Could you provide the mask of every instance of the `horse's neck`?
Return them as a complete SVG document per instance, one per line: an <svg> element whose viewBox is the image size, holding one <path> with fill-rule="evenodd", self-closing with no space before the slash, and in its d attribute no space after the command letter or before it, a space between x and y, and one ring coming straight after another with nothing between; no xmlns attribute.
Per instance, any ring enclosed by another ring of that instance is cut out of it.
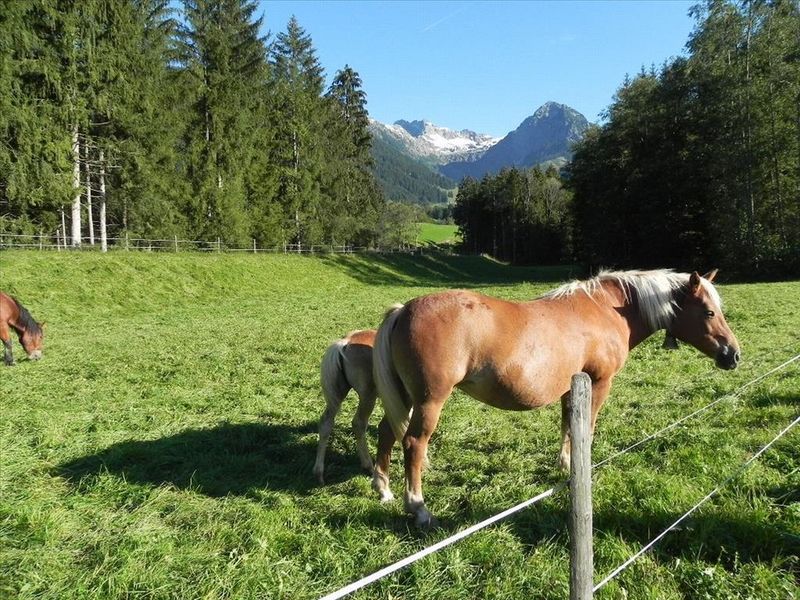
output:
<svg viewBox="0 0 800 600"><path fill-rule="evenodd" d="M610 283L604 286L604 290L611 305L614 309L625 321L629 331L628 340L629 349L632 349L656 332L648 324L642 315L637 301L634 295L626 295L618 285Z"/></svg>

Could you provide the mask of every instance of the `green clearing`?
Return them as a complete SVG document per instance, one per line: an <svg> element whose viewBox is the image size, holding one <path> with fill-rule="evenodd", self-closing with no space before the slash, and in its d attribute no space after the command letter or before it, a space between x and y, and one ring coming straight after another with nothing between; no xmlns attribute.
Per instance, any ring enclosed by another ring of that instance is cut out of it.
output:
<svg viewBox="0 0 800 600"><path fill-rule="evenodd" d="M418 238L418 242L422 244L453 244L460 240L460 236L456 225L441 224L435 223L420 223L420 232Z"/></svg>
<svg viewBox="0 0 800 600"><path fill-rule="evenodd" d="M14 341L18 366L0 371L0 598L47 599L84 598L316 598L548 488L561 479L555 468L559 444L559 407L519 414L495 410L457 393L446 406L430 449L431 467L425 477L426 500L444 527L424 537L413 529L399 502L380 506L359 468L349 427L356 401L345 402L329 452L326 487L316 487L312 474L318 418L323 408L316 369L327 343L351 329L377 325L386 305L445 287L471 287L509 299L529 299L573 275L564 269L511 268L477 257L314 257L251 255L42 253L0 252L0 288L18 296L37 318L48 322L44 360L30 364ZM598 598L733 598L786 599L798 597L800 534L800 432L793 430L726 488L599 594ZM794 418L800 405L800 368L797 362L681 427L611 462L594 476L596 581L618 565L715 487ZM732 391L800 352L800 282L720 286L729 322L742 344L744 362L737 371L723 372L686 345L674 353L660 349L661 335L634 350L599 419L593 454L596 461ZM354 598L452 599L568 597L567 496L563 492L355 594ZM400 454L396 449L392 485L398 497L402 488ZM369 434L374 449L376 413Z"/></svg>

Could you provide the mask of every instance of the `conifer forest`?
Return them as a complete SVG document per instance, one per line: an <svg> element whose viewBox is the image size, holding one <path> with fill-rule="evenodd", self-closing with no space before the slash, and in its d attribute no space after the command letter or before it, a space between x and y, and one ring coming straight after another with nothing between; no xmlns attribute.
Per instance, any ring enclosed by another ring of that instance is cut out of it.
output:
<svg viewBox="0 0 800 600"><path fill-rule="evenodd" d="M60 233L74 245L102 235L219 240L230 247L331 244L379 245L403 211L393 207L374 176L375 163L391 163L391 157L374 154L368 128L367 93L357 70L345 64L328 80L311 37L294 17L286 24L264 23L258 3L252 0L8 0L0 15L0 233ZM479 180L462 180L451 214L462 233L462 251L484 253L515 263L581 263L589 266L703 268L719 267L743 277L783 277L800 275L800 7L795 0L703 0L692 9L696 24L683 53L625 78L601 119L574 148L573 160L563 168L507 169Z"/></svg>

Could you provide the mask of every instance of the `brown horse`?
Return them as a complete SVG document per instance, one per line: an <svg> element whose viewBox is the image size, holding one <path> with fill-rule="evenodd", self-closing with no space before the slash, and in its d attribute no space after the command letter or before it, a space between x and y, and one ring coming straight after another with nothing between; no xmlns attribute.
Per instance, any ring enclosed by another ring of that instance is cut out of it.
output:
<svg viewBox="0 0 800 600"><path fill-rule="evenodd" d="M31 360L39 360L42 355L43 331L44 324L40 325L35 321L27 309L22 306L17 300L0 291L0 338L4 346L4 363L9 366L14 364L10 330L13 329L17 334L21 345Z"/></svg>
<svg viewBox="0 0 800 600"><path fill-rule="evenodd" d="M357 443L357 449L362 467L371 472L373 467L366 439L366 431L369 418L374 409L377 396L372 373L373 366L372 355L376 330L358 330L331 344L325 352L321 365L321 380L326 406L319 425L319 439L316 460L312 471L320 483L324 483L324 457L336 416L344 399L350 390L354 389L359 397L359 404L352 422L352 427Z"/></svg>
<svg viewBox="0 0 800 600"><path fill-rule="evenodd" d="M584 370L592 379L592 432L598 412L608 394L614 377L622 368L631 349L658 330L666 329L668 336L687 342L715 360L719 368L735 369L740 357L738 342L725 321L718 292L711 283L716 271L703 276L660 271L603 272L591 280L570 283L534 301L515 303L464 290L446 291L417 298L388 314L378 331L374 351L374 378L387 415L379 427L378 451L372 484L383 500L390 498L388 471L391 449L396 439L402 441L405 466L405 508L422 528L436 523L424 504L420 475L430 439L444 404L455 386L488 405L511 410L530 410L562 399L562 447L560 456L562 468L568 468L570 451L568 413L571 375Z"/></svg>

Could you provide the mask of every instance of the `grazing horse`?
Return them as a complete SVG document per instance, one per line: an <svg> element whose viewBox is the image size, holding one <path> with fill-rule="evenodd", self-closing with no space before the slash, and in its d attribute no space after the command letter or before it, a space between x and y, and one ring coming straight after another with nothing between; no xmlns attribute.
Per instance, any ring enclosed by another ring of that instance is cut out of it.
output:
<svg viewBox="0 0 800 600"><path fill-rule="evenodd" d="M658 330L665 329L668 336L688 343L710 357L723 369L735 369L740 357L739 346L722 313L720 296L711 282L717 271L702 276L660 270L652 271L603 272L589 280L567 284L538 299L520 303L493 298L470 291L452 290L419 297L388 313L377 334L373 356L375 382L387 416L379 427L378 451L372 484L383 500L390 499L388 472L391 450L395 440L402 441L405 467L404 506L421 528L436 524L424 503L420 476L429 440L437 424L443 405L455 387L491 406L511 410L529 410L562 400L562 428L561 468L570 466L569 397L571 375L583 371L592 378L591 428L593 433L597 414L609 392L614 377L623 366L631 349Z"/></svg>
<svg viewBox="0 0 800 600"><path fill-rule="evenodd" d="M35 321L27 309L22 306L17 300L0 291L0 335L4 348L4 361L7 366L14 365L10 329L16 331L21 345L31 360L37 360L41 358L42 354L43 330L44 324L40 325Z"/></svg>
<svg viewBox="0 0 800 600"><path fill-rule="evenodd" d="M324 457L335 419L343 401L350 390L354 389L359 397L359 404L352 422L352 427L357 443L357 449L362 467L371 473L373 465L366 439L366 431L369 418L374 408L377 396L372 373L373 366L372 355L376 330L358 330L331 344L325 352L321 365L321 380L326 406L319 425L319 439L316 460L312 471L320 483L324 483Z"/></svg>

